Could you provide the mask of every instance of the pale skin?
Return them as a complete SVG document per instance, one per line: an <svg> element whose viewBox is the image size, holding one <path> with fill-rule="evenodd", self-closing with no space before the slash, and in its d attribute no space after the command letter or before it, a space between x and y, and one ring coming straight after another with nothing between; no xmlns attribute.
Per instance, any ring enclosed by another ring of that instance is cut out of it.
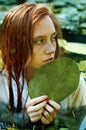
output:
<svg viewBox="0 0 86 130"><path fill-rule="evenodd" d="M46 17L36 23L35 24L33 27L33 52L30 58L28 59L27 64L28 65L29 63L30 68L34 69L35 70L39 69L40 68L44 65L48 63L53 61L54 59L56 48L56 40L55 42L56 33L55 28L51 19L49 16L46 16ZM45 95L32 99L28 102L27 102L26 106L27 108L27 112L29 116L31 121L33 122L37 122L39 119L44 124L49 124L53 120L56 115L56 114L60 109L60 105L54 101L49 99L47 95Z"/></svg>

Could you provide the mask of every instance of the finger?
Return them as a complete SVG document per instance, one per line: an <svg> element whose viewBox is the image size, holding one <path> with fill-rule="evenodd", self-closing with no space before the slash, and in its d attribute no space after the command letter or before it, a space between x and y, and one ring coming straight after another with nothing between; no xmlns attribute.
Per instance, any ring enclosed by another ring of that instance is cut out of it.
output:
<svg viewBox="0 0 86 130"><path fill-rule="evenodd" d="M29 115L29 117L34 117L40 115L42 115L43 109L40 110L35 112L31 112Z"/></svg>
<svg viewBox="0 0 86 130"><path fill-rule="evenodd" d="M33 112L37 111L41 109L45 106L47 101L44 101L34 106L31 106L27 107L27 112Z"/></svg>
<svg viewBox="0 0 86 130"><path fill-rule="evenodd" d="M32 105L32 106L37 104L45 100L47 100L48 96L44 95L44 96L37 97L33 99L30 100L30 101L26 103L26 107Z"/></svg>
<svg viewBox="0 0 86 130"><path fill-rule="evenodd" d="M48 119L49 117L49 119L52 118L56 117L56 113L58 112L55 111L51 112L51 113L45 110L44 110L42 114L44 116Z"/></svg>
<svg viewBox="0 0 86 130"><path fill-rule="evenodd" d="M44 124L49 124L51 122L44 117L43 115L41 118L41 122Z"/></svg>
<svg viewBox="0 0 86 130"><path fill-rule="evenodd" d="M51 114L47 111L45 109L42 114L45 118L50 119L52 118Z"/></svg>
<svg viewBox="0 0 86 130"><path fill-rule="evenodd" d="M55 111L55 109L51 106L48 104L46 104L44 108L50 113L53 115Z"/></svg>
<svg viewBox="0 0 86 130"><path fill-rule="evenodd" d="M36 122L41 119L42 115L40 113L40 115L33 117L30 118L31 122Z"/></svg>
<svg viewBox="0 0 86 130"><path fill-rule="evenodd" d="M56 111L60 110L60 105L54 101L52 100L48 100L48 104L50 104Z"/></svg>

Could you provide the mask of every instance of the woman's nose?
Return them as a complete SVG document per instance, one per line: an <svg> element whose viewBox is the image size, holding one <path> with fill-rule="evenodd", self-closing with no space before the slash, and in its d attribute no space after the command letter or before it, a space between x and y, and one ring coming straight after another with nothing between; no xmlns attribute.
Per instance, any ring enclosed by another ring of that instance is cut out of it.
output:
<svg viewBox="0 0 86 130"><path fill-rule="evenodd" d="M55 53L56 47L56 45L54 45L50 42L48 42L46 48L46 52L47 54L51 53Z"/></svg>

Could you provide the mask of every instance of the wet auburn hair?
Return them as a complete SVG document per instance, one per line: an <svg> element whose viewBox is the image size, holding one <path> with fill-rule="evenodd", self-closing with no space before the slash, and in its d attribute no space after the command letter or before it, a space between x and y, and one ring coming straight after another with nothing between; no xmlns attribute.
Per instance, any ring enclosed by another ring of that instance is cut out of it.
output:
<svg viewBox="0 0 86 130"><path fill-rule="evenodd" d="M14 100L12 86L12 79L13 75L15 80L16 81L18 94L18 101L17 110L20 111L21 111L22 107L22 102L21 98L22 94L22 91L20 93L20 85L19 81L20 73L24 76L24 67L29 57L33 51L33 26L37 21L42 19L46 16L48 15L52 20L54 25L57 32L57 36L56 40L57 46L55 58L56 57L60 54L59 53L58 38L61 38L61 31L58 23L57 20L54 15L50 10L48 7L40 5L35 5L37 4L33 3L26 2L15 7L8 12L5 17L3 21L1 32L2 51L2 57L4 66L6 69L8 73L9 89L10 99L10 105L12 110L14 111ZM22 83L24 84L24 77ZM22 86L22 90L23 90L23 84ZM14 76L13 74L12 72L14 72Z"/></svg>

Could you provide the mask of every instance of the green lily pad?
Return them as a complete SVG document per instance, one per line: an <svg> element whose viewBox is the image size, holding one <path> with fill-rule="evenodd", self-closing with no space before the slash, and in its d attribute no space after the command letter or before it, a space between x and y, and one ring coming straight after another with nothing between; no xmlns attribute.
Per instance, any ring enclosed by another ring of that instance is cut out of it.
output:
<svg viewBox="0 0 86 130"><path fill-rule="evenodd" d="M57 59L56 59L53 61L45 65L34 74L28 85L29 87L29 93L31 97L32 98L33 98L43 95L48 95L49 99L51 99L57 102L59 102L69 95L70 94L77 89L79 81L80 75L79 69L76 63L73 59L66 57L61 57Z"/></svg>

